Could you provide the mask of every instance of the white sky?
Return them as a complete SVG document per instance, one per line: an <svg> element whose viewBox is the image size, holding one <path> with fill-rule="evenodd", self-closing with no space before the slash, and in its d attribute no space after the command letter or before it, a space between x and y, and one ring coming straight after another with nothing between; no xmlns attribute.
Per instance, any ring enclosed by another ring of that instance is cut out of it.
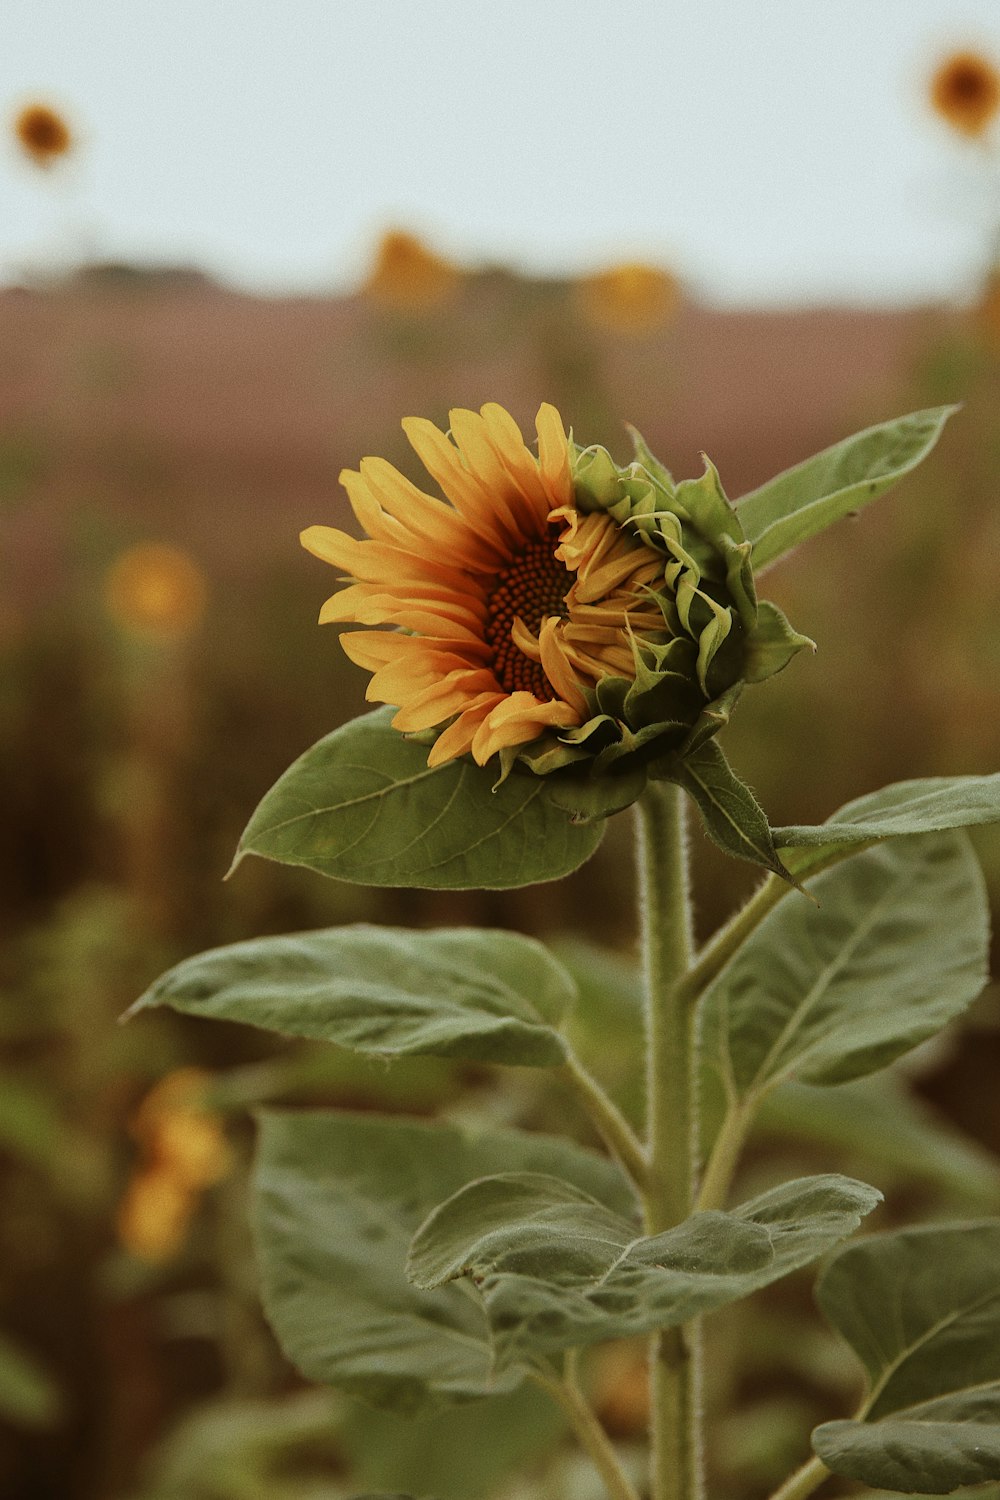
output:
<svg viewBox="0 0 1000 1500"><path fill-rule="evenodd" d="M56 184L22 167L8 143L0 152L0 281L15 278L20 268L77 255L198 263L234 283L266 292L350 286L380 228L396 222L414 228L464 261L505 260L540 272L569 272L637 254L679 269L702 295L727 302L884 301L963 295L982 263L988 234L987 179L978 152L949 135L923 104L926 75L940 55L971 42L1000 61L1000 0L449 0L4 0L0 47L0 109L6 118L28 97L62 104L86 139L68 181Z"/></svg>

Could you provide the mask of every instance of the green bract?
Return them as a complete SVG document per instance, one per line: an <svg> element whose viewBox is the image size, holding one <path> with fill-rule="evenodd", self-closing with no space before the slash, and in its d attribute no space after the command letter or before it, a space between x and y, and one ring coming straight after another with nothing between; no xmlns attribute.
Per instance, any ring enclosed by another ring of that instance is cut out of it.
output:
<svg viewBox="0 0 1000 1500"><path fill-rule="evenodd" d="M531 744L500 753L506 771L519 761L538 774L556 773L555 799L580 817L603 816L635 800L650 775L682 781L681 765L725 726L744 686L762 681L781 670L798 651L815 643L793 629L778 607L757 600L751 560L752 545L709 460L700 479L676 482L634 431L635 460L621 468L603 447L571 448L576 506L584 513L604 512L663 561L663 586L652 591L663 616L663 633L632 638L633 676L607 675L585 694L591 714L580 727L548 732ZM764 862L773 865L771 850Z"/></svg>

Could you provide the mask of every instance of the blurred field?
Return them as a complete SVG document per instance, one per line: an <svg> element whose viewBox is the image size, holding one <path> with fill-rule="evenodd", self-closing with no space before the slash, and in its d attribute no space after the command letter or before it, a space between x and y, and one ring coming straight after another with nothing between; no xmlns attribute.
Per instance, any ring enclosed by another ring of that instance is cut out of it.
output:
<svg viewBox="0 0 1000 1500"><path fill-rule="evenodd" d="M925 470L867 515L827 535L776 571L767 590L821 649L750 698L727 739L731 756L778 824L821 819L846 799L905 776L995 771L1000 763L998 568L1000 547L1000 337L988 318L924 308L898 315L837 309L782 315L713 310L687 301L649 328L604 327L569 283L525 281L501 269L466 276L431 305L403 307L369 296L277 302L239 296L190 273L105 266L62 285L0 293L0 525L2 529L0 863L0 1195L0 1494L21 1500L235 1500L264 1493L303 1500L418 1482L443 1499L502 1493L507 1462L542 1459L558 1441L558 1423L513 1406L493 1443L496 1472L441 1478L432 1462L450 1428L404 1432L299 1387L258 1316L244 1208L252 1104L293 1099L419 1111L479 1109L527 1124L564 1123L564 1102L517 1075L506 1083L443 1063L375 1070L341 1055L158 1014L119 1029L115 1018L164 965L192 951L254 934L367 918L409 923L482 922L629 944L628 818L617 819L597 859L571 880L539 891L459 896L368 891L249 861L229 885L220 880L254 802L300 750L362 708L363 681L314 620L330 578L296 543L303 525L347 519L336 473L368 453L384 454L416 477L398 419L498 400L526 427L541 399L554 401L580 437L625 454L630 420L678 476L697 473L707 451L732 497L853 430L910 408L955 399L965 403ZM766 1493L776 1462L798 1459L804 1420L845 1383L839 1367L791 1383L775 1336L766 1380L723 1372L745 1413L718 1445L719 1495ZM135 1126L137 1104L170 1069L202 1068L211 1117L229 1134L225 1171L181 1188L172 1238L160 1221L130 1222L121 1206L145 1172L174 1170L160 1138ZM939 1047L923 1064L918 1091L985 1147L1000 1152L996 1007L984 1001L960 1045ZM994 1169L965 1144L934 1182L897 1165L896 1206L988 1210ZM698 844L700 920L708 931L753 880ZM631 1432L627 1358L605 1415L610 1427ZM1000 844L979 840L996 900L1000 897ZM597 1055L616 1026L592 1001ZM806 1293L776 1304L792 1328L808 1303ZM482 1448L471 1413L461 1444Z"/></svg>

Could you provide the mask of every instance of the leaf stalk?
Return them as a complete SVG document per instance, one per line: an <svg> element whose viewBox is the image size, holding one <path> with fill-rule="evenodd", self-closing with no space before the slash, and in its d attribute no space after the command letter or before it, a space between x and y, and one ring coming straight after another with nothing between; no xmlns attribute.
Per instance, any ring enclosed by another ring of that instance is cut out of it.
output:
<svg viewBox="0 0 1000 1500"><path fill-rule="evenodd" d="M531 1376L562 1410L581 1445L591 1458L602 1478L612 1500L639 1500L639 1495L621 1465L615 1448L582 1391L578 1380L576 1351L570 1351L565 1358L563 1373L561 1379L552 1368L532 1370Z"/></svg>
<svg viewBox="0 0 1000 1500"><path fill-rule="evenodd" d="M649 1176L649 1164L644 1147L624 1115L598 1082L575 1055L570 1053L560 1071L563 1078L572 1089L600 1135L630 1177L641 1194L645 1191Z"/></svg>

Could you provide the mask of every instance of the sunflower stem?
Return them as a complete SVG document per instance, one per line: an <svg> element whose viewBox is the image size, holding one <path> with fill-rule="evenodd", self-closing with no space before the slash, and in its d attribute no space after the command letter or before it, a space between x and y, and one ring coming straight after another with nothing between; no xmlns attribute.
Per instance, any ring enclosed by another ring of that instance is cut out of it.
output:
<svg viewBox="0 0 1000 1500"><path fill-rule="evenodd" d="M692 928L684 812L678 787L652 782L638 803L638 866L646 1009L647 1097L650 1172L644 1199L647 1232L657 1234L684 1220L693 1211L698 1127L695 1085L694 1005L685 983L692 957ZM651 1351L651 1455L653 1500L700 1500L703 1492L699 1390L699 1329L695 1322L654 1335Z"/></svg>

